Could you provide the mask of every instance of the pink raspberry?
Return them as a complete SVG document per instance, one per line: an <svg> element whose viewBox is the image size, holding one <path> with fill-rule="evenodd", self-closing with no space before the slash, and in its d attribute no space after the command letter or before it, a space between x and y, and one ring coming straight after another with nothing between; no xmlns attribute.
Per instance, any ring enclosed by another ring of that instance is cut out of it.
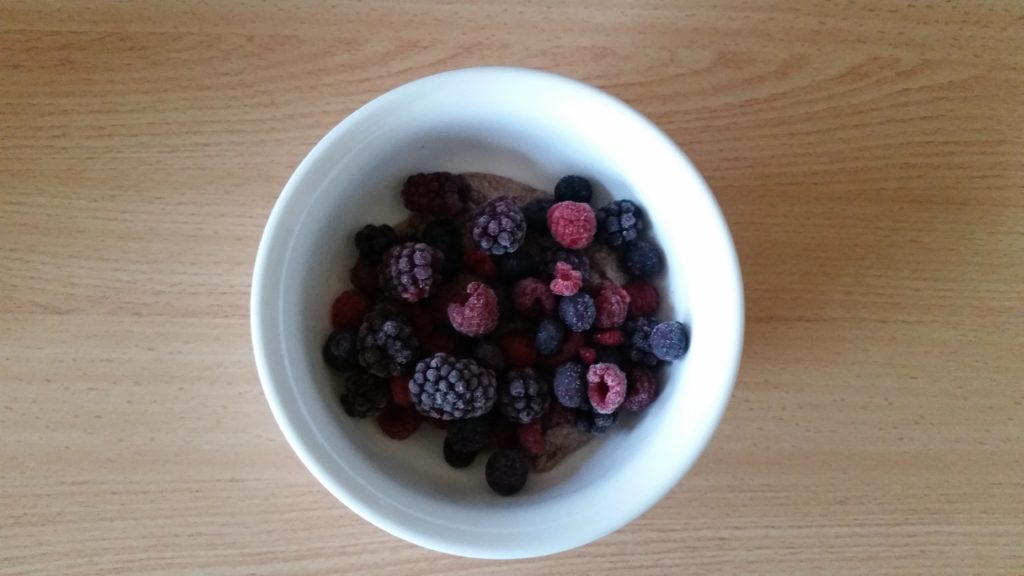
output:
<svg viewBox="0 0 1024 576"><path fill-rule="evenodd" d="M622 346L625 342L625 335L621 330L615 329L610 329L608 330L604 330L593 333L592 340L597 344L604 346Z"/></svg>
<svg viewBox="0 0 1024 576"><path fill-rule="evenodd" d="M569 264L559 260L555 265L554 274L554 278L550 284L550 291L560 296L571 296L577 293L582 286L582 273L575 270Z"/></svg>
<svg viewBox="0 0 1024 576"><path fill-rule="evenodd" d="M627 390L627 377L620 368L614 364L606 363L598 363L590 366L587 372L588 392L588 397L596 412L603 414L611 414L623 403Z"/></svg>
<svg viewBox="0 0 1024 576"><path fill-rule="evenodd" d="M628 387L626 397L622 405L622 409L631 412L638 412L643 410L655 400L657 396L657 387L654 375L652 371L642 366L634 366L629 370Z"/></svg>
<svg viewBox="0 0 1024 576"><path fill-rule="evenodd" d="M595 323L596 327L605 329L618 327L625 321L631 300L629 293L625 290L612 282L605 281L595 299L597 313Z"/></svg>
<svg viewBox="0 0 1024 576"><path fill-rule="evenodd" d="M519 444L530 454L535 455L539 455L543 453L545 449L545 443L540 419L535 419L529 423L518 425L516 431Z"/></svg>
<svg viewBox="0 0 1024 576"><path fill-rule="evenodd" d="M629 282L624 287L625 291L629 294L630 300L628 314L631 317L642 317L655 315L660 305L660 297L656 288L651 284L644 282Z"/></svg>
<svg viewBox="0 0 1024 576"><path fill-rule="evenodd" d="M543 281L533 277L520 280L513 286L512 298L515 309L521 312L538 316L550 316L554 314L556 307L556 299Z"/></svg>
<svg viewBox="0 0 1024 576"><path fill-rule="evenodd" d="M597 227L595 214L589 204L569 201L555 203L548 211L547 216L548 227L554 239L563 246L570 249L581 249L590 244L594 237Z"/></svg>
<svg viewBox="0 0 1024 576"><path fill-rule="evenodd" d="M479 282L471 282L466 288L467 298L464 303L453 303L448 306L448 317L453 327L459 332L468 336L475 337L484 335L494 330L497 325L499 313L497 297L492 289L486 285Z"/></svg>

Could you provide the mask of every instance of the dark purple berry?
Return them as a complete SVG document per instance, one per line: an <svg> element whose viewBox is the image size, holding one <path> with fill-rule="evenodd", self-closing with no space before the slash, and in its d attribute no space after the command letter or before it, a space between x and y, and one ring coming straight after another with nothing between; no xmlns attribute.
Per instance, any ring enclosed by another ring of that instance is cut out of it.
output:
<svg viewBox="0 0 1024 576"><path fill-rule="evenodd" d="M582 332L588 330L593 324L596 318L596 308L595 303L592 297L584 292L579 292L570 296L561 297L558 306L559 317L567 328L575 332Z"/></svg>
<svg viewBox="0 0 1024 576"><path fill-rule="evenodd" d="M588 385L586 379L587 368L579 362L567 362L557 367L554 378L554 396L561 405L571 408L575 408L589 403L588 394Z"/></svg>
<svg viewBox="0 0 1024 576"><path fill-rule="evenodd" d="M471 233L473 239L479 248L490 255L499 255L515 252L524 241L526 230L526 222L522 212L512 199L506 196L501 196L488 201L479 208L473 216Z"/></svg>
<svg viewBox="0 0 1024 576"><path fill-rule="evenodd" d="M555 203L554 199L547 197L541 197L530 201L523 205L522 210L527 226L528 232L532 234L549 235L547 224L547 212Z"/></svg>
<svg viewBox="0 0 1024 576"><path fill-rule="evenodd" d="M498 373L503 372L505 368L505 360L501 350L497 345L484 342L480 342L474 347L472 355L474 359L483 366L491 369Z"/></svg>
<svg viewBox="0 0 1024 576"><path fill-rule="evenodd" d="M446 438L443 445L443 455L447 464L453 468L459 469L468 467L473 463L478 451L467 451L465 452L459 451L452 446L449 438Z"/></svg>
<svg viewBox="0 0 1024 576"><path fill-rule="evenodd" d="M650 345L652 353L662 360L671 362L683 357L688 350L690 338L686 326L677 321L668 321L655 325L650 334Z"/></svg>
<svg viewBox="0 0 1024 576"><path fill-rule="evenodd" d="M550 393L547 381L540 377L531 369L526 369L521 371L511 371L506 374L502 381L499 391L497 406L500 413L512 422L523 424L528 423L541 416L546 409L550 401Z"/></svg>
<svg viewBox="0 0 1024 576"><path fill-rule="evenodd" d="M358 370L347 377L341 397L341 404L346 414L352 417L362 418L380 411L387 405L389 390L387 381L368 372L362 370Z"/></svg>
<svg viewBox="0 0 1024 576"><path fill-rule="evenodd" d="M393 247L385 254L380 270L380 285L392 295L409 302L416 302L428 297L435 292L440 282L444 256L442 252L424 243L407 242Z"/></svg>
<svg viewBox="0 0 1024 576"><path fill-rule="evenodd" d="M495 493L504 496L508 496L519 492L526 484L529 466L527 456L519 449L504 449L495 451L488 459L486 466L486 479L488 484Z"/></svg>
<svg viewBox="0 0 1024 576"><path fill-rule="evenodd" d="M339 370L349 370L358 367L357 340L355 331L338 329L332 332L326 341L322 350L322 354L325 362L332 368Z"/></svg>
<svg viewBox="0 0 1024 576"><path fill-rule="evenodd" d="M656 244L648 240L638 239L627 244L622 252L622 263L628 273L635 278L646 279L660 274L663 269L663 259L660 251Z"/></svg>
<svg viewBox="0 0 1024 576"><path fill-rule="evenodd" d="M391 225L366 225L355 234L355 244L359 253L360 257L371 263L376 264L380 262L388 250L398 242L398 237Z"/></svg>
<svg viewBox="0 0 1024 576"><path fill-rule="evenodd" d="M447 440L455 451L462 453L474 453L485 447L491 438L492 420L488 413L481 416L459 420L454 420L449 423L447 430Z"/></svg>
<svg viewBox="0 0 1024 576"><path fill-rule="evenodd" d="M616 200L599 209L596 214L597 222L597 238L606 244L615 247L637 240L645 227L641 210L636 204L629 200Z"/></svg>
<svg viewBox="0 0 1024 576"><path fill-rule="evenodd" d="M594 435L600 435L606 433L616 422L618 418L618 412L613 412L609 414L604 414L587 410L581 410L577 412L576 426L582 432Z"/></svg>
<svg viewBox="0 0 1024 576"><path fill-rule="evenodd" d="M409 211L445 218L451 217L464 210L471 188L467 180L463 176L445 172L414 174L406 180L401 193L404 205Z"/></svg>
<svg viewBox="0 0 1024 576"><path fill-rule="evenodd" d="M446 219L433 220L425 226L419 235L422 242L440 251L444 256L442 267L442 273L447 279L457 275L463 257L463 253L461 233L458 227L452 220Z"/></svg>
<svg viewBox="0 0 1024 576"><path fill-rule="evenodd" d="M659 359L654 354L651 348L651 333L657 322L653 317L640 317L627 320L623 327L626 334L630 360L653 367L659 365Z"/></svg>
<svg viewBox="0 0 1024 576"><path fill-rule="evenodd" d="M414 375L408 384L413 404L422 415L443 420L455 420L474 417L484 414L492 408L497 396L497 386L494 371L481 366L471 359L460 359L445 353L437 353L420 361L416 365Z"/></svg>
<svg viewBox="0 0 1024 576"><path fill-rule="evenodd" d="M554 197L557 202L570 201L585 203L589 203L592 197L593 192L591 183L586 178L575 175L569 175L561 178L556 185L554 191Z"/></svg>
<svg viewBox="0 0 1024 576"><path fill-rule="evenodd" d="M545 318L539 323L535 339L535 345L537 352L543 355L549 355L557 353L561 348L565 335L565 327L557 320L549 318Z"/></svg>
<svg viewBox="0 0 1024 576"><path fill-rule="evenodd" d="M411 369L419 350L419 344L409 323L393 309L387 306L377 306L367 315L359 329L357 342L359 363L370 372L380 377L397 376L407 372Z"/></svg>

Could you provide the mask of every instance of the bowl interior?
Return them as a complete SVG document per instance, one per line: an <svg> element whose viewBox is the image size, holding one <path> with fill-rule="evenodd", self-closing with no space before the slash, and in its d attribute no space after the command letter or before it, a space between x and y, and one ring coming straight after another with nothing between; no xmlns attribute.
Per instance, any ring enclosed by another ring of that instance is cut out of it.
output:
<svg viewBox="0 0 1024 576"><path fill-rule="evenodd" d="M678 481L702 450L725 408L737 367L742 334L742 299L736 257L725 224L704 182L669 139L624 104L588 86L550 74L514 69L470 69L429 77L391 91L354 113L321 141L293 175L272 214L258 255L253 297L253 334L260 374L272 408L290 443L317 478L354 511L393 534L430 548L461 555L498 558L532 556L568 549L613 531L646 510ZM623 418L613 432L584 448L550 472L532 475L524 492L509 499L493 495L484 483L482 457L468 470L451 470L441 458L442 432L426 426L405 443L387 439L372 421L345 417L336 399L341 380L325 367L318 352L329 330L329 308L334 297L348 285L347 271L356 258L351 236L365 223L395 223L407 215L397 193L408 174L438 170L494 172L548 190L567 173L588 175L605 196L636 199L645 209L666 256L668 270L662 284L663 313L691 324L692 346L688 357L669 368L662 396L642 415Z"/></svg>

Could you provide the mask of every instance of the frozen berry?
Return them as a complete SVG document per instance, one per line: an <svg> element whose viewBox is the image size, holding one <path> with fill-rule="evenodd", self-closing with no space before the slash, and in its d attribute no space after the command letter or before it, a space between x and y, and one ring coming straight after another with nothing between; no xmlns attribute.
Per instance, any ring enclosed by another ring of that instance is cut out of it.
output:
<svg viewBox="0 0 1024 576"><path fill-rule="evenodd" d="M555 312L557 303L555 297L549 289L547 284L536 278L523 278L515 283L512 290L512 302L515 309L520 312L536 317L550 316Z"/></svg>
<svg viewBox="0 0 1024 576"><path fill-rule="evenodd" d="M539 455L543 453L545 449L545 443L541 421L537 419L527 423L518 425L516 431L519 445L531 455Z"/></svg>
<svg viewBox="0 0 1024 576"><path fill-rule="evenodd" d="M532 200L523 205L522 209L526 222L528 232L546 235L548 234L547 221L547 212L555 202L551 197L540 197Z"/></svg>
<svg viewBox="0 0 1024 576"><path fill-rule="evenodd" d="M433 220L425 226L419 235L422 242L440 251L444 256L442 263L442 273L447 278L454 276L458 271L463 256L461 231L452 220L446 219Z"/></svg>
<svg viewBox="0 0 1024 576"><path fill-rule="evenodd" d="M517 251L496 257L496 264L498 271L502 278L508 281L514 281L531 275L537 272L537 266L536 261L532 255L525 250L517 250Z"/></svg>
<svg viewBox="0 0 1024 576"><path fill-rule="evenodd" d="M561 405L571 408L576 408L586 401L587 397L586 367L578 362L568 362L558 366L555 373L553 390L555 397Z"/></svg>
<svg viewBox="0 0 1024 576"><path fill-rule="evenodd" d="M472 190L468 182L463 176L445 172L415 174L407 178L402 189L401 194L405 207L412 212L416 212L443 218L451 217L462 211L465 207L467 198Z"/></svg>
<svg viewBox="0 0 1024 576"><path fill-rule="evenodd" d="M650 336L651 352L660 359L671 362L683 357L687 352L690 340L688 331L685 325L677 321L667 321L656 325L652 330Z"/></svg>
<svg viewBox="0 0 1024 576"><path fill-rule="evenodd" d="M461 452L452 447L450 439L446 438L443 445L443 455L447 464L453 468L459 469L468 467L473 463L477 455L477 451L471 451Z"/></svg>
<svg viewBox="0 0 1024 576"><path fill-rule="evenodd" d="M532 367L536 360L536 350L534 340L531 336L516 332L504 335L499 342L499 346L506 361L506 367L512 369L524 369Z"/></svg>
<svg viewBox="0 0 1024 576"><path fill-rule="evenodd" d="M649 240L639 239L627 244L622 253L622 263L628 273L635 278L646 279L657 275L663 270L663 259L658 246Z"/></svg>
<svg viewBox="0 0 1024 576"><path fill-rule="evenodd" d="M597 413L609 414L615 411L621 405L625 398L627 389L627 379L625 373L615 364L599 363L590 366L587 372L588 396L591 405Z"/></svg>
<svg viewBox="0 0 1024 576"><path fill-rule="evenodd" d="M549 286L551 292L560 296L571 296L577 293L582 286L583 282L581 273L572 269L570 264L563 262L557 262L555 266L554 277Z"/></svg>
<svg viewBox="0 0 1024 576"><path fill-rule="evenodd" d="M378 267L364 259L360 258L353 267L350 272L350 280L353 286L364 294L370 295L376 294L379 289Z"/></svg>
<svg viewBox="0 0 1024 576"><path fill-rule="evenodd" d="M519 423L527 423L542 415L546 409L550 400L550 395L548 383L531 369L527 369L520 371L511 371L506 374L499 388L499 394L497 404L498 411L511 421Z"/></svg>
<svg viewBox="0 0 1024 576"><path fill-rule="evenodd" d="M622 346L625 342L625 337L622 331L618 329L610 329L596 332L592 334L592 339L594 343L603 346Z"/></svg>
<svg viewBox="0 0 1024 576"><path fill-rule="evenodd" d="M349 370L356 367L358 364L357 358L356 333L351 330L340 329L331 333L327 339L323 347L322 354L325 362L332 368L339 370Z"/></svg>
<svg viewBox="0 0 1024 576"><path fill-rule="evenodd" d="M381 265L381 284L390 294L409 302L415 302L423 299L434 293L439 285L444 256L440 251L426 244L409 242L392 247L387 253Z"/></svg>
<svg viewBox="0 0 1024 576"><path fill-rule="evenodd" d="M591 347L587 346L580 347L579 354L580 360L587 365L591 365L595 363L597 358L597 353L595 349Z"/></svg>
<svg viewBox="0 0 1024 576"><path fill-rule="evenodd" d="M388 386L384 379L362 370L357 370L349 375L346 379L345 384L341 397L341 404L346 414L352 417L362 418L382 410L387 403L388 391Z"/></svg>
<svg viewBox="0 0 1024 576"><path fill-rule="evenodd" d="M568 332L560 350L555 354L544 358L542 365L545 367L553 370L563 363L576 359L580 349L584 344L584 338L582 334L578 332Z"/></svg>
<svg viewBox="0 0 1024 576"><path fill-rule="evenodd" d="M611 246L616 247L635 240L639 237L645 226L641 209L636 204L629 200L618 200L609 203L599 209L596 214L598 231L597 235L600 240Z"/></svg>
<svg viewBox="0 0 1024 576"><path fill-rule="evenodd" d="M558 305L559 316L565 325L571 330L577 332L582 332L588 330L594 323L596 316L596 308L593 298L584 292L579 292L573 295L561 298Z"/></svg>
<svg viewBox="0 0 1024 576"><path fill-rule="evenodd" d="M628 372L628 380L626 397L621 407L624 411L635 412L642 411L656 399L658 391L653 371L643 366L632 366Z"/></svg>
<svg viewBox="0 0 1024 576"><path fill-rule="evenodd" d="M355 234L355 244L361 258L375 264L380 262L387 251L398 242L398 237L395 231L390 225L366 225Z"/></svg>
<svg viewBox="0 0 1024 576"><path fill-rule="evenodd" d="M506 450L496 450L488 459L486 466L486 480L491 489L496 493L503 496L508 496L519 492L526 484L528 473L528 461L526 455L520 450Z"/></svg>
<svg viewBox="0 0 1024 576"><path fill-rule="evenodd" d="M489 255L480 250L473 250L465 253L462 259L462 263L469 272L485 279L494 278L497 274L497 269L495 263Z"/></svg>
<svg viewBox="0 0 1024 576"><path fill-rule="evenodd" d="M567 264L574 270L580 273L584 284L589 280L591 273L591 267L589 259L583 253L564 249L549 250L545 254L546 271L550 274L554 275L556 271L556 267L559 262Z"/></svg>
<svg viewBox="0 0 1024 576"><path fill-rule="evenodd" d="M373 374L384 377L406 373L411 368L419 350L419 344L414 335L411 326L392 308L385 306L379 306L369 313L358 331L358 343L359 363Z"/></svg>
<svg viewBox="0 0 1024 576"><path fill-rule="evenodd" d="M444 420L453 420L473 417L486 413L492 408L497 396L497 386L494 372L481 366L471 359L461 359L442 353L425 358L416 364L415 371L409 385L413 405L423 415Z"/></svg>
<svg viewBox="0 0 1024 576"><path fill-rule="evenodd" d="M494 330L497 325L499 316L498 301L494 291L488 286L479 282L470 282L466 289L467 298L464 303L453 303L448 306L448 317L453 327L459 332L468 336L477 337L484 335Z"/></svg>
<svg viewBox="0 0 1024 576"><path fill-rule="evenodd" d="M605 329L618 327L625 321L630 301L630 296L625 290L614 283L609 281L605 281L595 299L596 312L595 327Z"/></svg>
<svg viewBox="0 0 1024 576"><path fill-rule="evenodd" d="M484 342L478 342L474 348L472 354L473 358L483 366L491 369L498 373L503 372L505 368L505 360L500 348L496 345Z"/></svg>
<svg viewBox="0 0 1024 576"><path fill-rule="evenodd" d="M394 405L390 405L378 414L377 421L380 428L388 437L398 440L403 440L409 437L419 428L421 421L419 414L411 408Z"/></svg>
<svg viewBox="0 0 1024 576"><path fill-rule="evenodd" d="M488 201L473 214L471 233L476 245L483 251L493 255L500 255L516 251L525 239L526 227L525 219L522 212L511 198L505 196L501 196Z"/></svg>
<svg viewBox="0 0 1024 576"><path fill-rule="evenodd" d="M601 346L597 348L597 361L599 362L615 364L620 366L625 364L628 358L627 350L621 346Z"/></svg>
<svg viewBox="0 0 1024 576"><path fill-rule="evenodd" d="M642 363L652 367L658 365L659 360L652 352L650 338L651 332L657 323L655 319L651 317L639 317L628 320L624 326L624 331L627 337L629 353L629 356L632 361Z"/></svg>
<svg viewBox="0 0 1024 576"><path fill-rule="evenodd" d="M552 236L560 245L570 249L581 249L589 245L593 239L596 229L596 220L595 215L591 207L585 203L569 201L555 203L548 212L547 216L548 226Z"/></svg>
<svg viewBox="0 0 1024 576"><path fill-rule="evenodd" d="M618 416L617 412L606 414L596 412L578 411L576 423L578 430L585 433L595 435L601 435L607 432L616 423Z"/></svg>
<svg viewBox="0 0 1024 576"><path fill-rule="evenodd" d="M368 311L370 307L370 302L363 293L357 290L346 290L339 295L332 304L332 325L337 328L357 329Z"/></svg>
<svg viewBox="0 0 1024 576"><path fill-rule="evenodd" d="M660 297L656 288L652 285L646 282L640 282L635 281L627 283L623 289L628 293L630 298L628 315L632 317L648 316L652 316L656 314L660 305Z"/></svg>
<svg viewBox="0 0 1024 576"><path fill-rule="evenodd" d="M456 451L464 453L471 452L476 452L484 448L490 440L492 428L492 420L489 414L475 417L450 421L447 430L447 440Z"/></svg>
<svg viewBox="0 0 1024 576"><path fill-rule="evenodd" d="M575 175L569 175L561 178L556 185L554 191L555 200L559 202L564 201L570 201L584 203L589 203L592 197L593 191L591 184L586 178Z"/></svg>
<svg viewBox="0 0 1024 576"><path fill-rule="evenodd" d="M393 376L388 381L390 389L392 400L397 406L411 406L411 396L409 390L409 376Z"/></svg>
<svg viewBox="0 0 1024 576"><path fill-rule="evenodd" d="M456 354L459 348L457 336L446 330L438 330L426 336L421 346L423 354L434 354L439 353Z"/></svg>
<svg viewBox="0 0 1024 576"><path fill-rule="evenodd" d="M538 353L545 355L555 354L561 348L565 335L565 327L556 319L545 318L538 325L537 333L535 339L535 345Z"/></svg>

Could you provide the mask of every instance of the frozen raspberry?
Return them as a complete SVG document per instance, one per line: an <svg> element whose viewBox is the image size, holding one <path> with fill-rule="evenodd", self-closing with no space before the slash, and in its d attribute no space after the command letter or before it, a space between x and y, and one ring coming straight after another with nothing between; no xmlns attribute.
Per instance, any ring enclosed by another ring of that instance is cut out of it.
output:
<svg viewBox="0 0 1024 576"><path fill-rule="evenodd" d="M583 253L564 249L549 250L545 254L545 268L548 273L554 275L556 270L556 266L560 262L567 264L575 271L580 272L584 284L590 279L591 271L591 267L589 259Z"/></svg>
<svg viewBox="0 0 1024 576"><path fill-rule="evenodd" d="M588 398L595 411L602 414L609 414L615 411L621 405L625 398L627 389L627 379L625 373L615 364L599 363L590 366L587 372Z"/></svg>
<svg viewBox="0 0 1024 576"><path fill-rule="evenodd" d="M469 272L485 279L494 278L497 274L497 269L494 262L490 256L481 250L474 250L464 254L462 260L463 264Z"/></svg>
<svg viewBox="0 0 1024 576"><path fill-rule="evenodd" d="M630 200L618 200L609 203L599 209L596 214L598 228L597 237L608 245L615 247L636 240L645 228L641 209Z"/></svg>
<svg viewBox="0 0 1024 576"><path fill-rule="evenodd" d="M583 203L589 203L592 197L593 192L591 184L586 178L575 175L569 175L561 178L556 185L554 191L554 196L556 201L571 201Z"/></svg>
<svg viewBox="0 0 1024 576"><path fill-rule="evenodd" d="M532 421L542 415L549 403L550 397L549 387L547 381L537 375L533 370L529 368L521 371L514 370L507 373L500 384L497 406L499 412L511 421L519 423L526 423Z"/></svg>
<svg viewBox="0 0 1024 576"><path fill-rule="evenodd" d="M630 298L628 314L630 317L651 316L656 314L660 305L660 297L656 288L651 283L634 281L628 283L624 286L624 290L628 293Z"/></svg>
<svg viewBox="0 0 1024 576"><path fill-rule="evenodd" d="M643 410L655 400L658 392L654 374L650 369L642 366L634 366L629 369L626 397L621 407L624 411L638 412Z"/></svg>
<svg viewBox="0 0 1024 576"><path fill-rule="evenodd" d="M421 419L418 413L412 408L395 405L390 405L383 410L377 417L378 424L382 431L389 437L396 440L404 440L413 434L419 427L421 423Z"/></svg>
<svg viewBox="0 0 1024 576"><path fill-rule="evenodd" d="M322 355L325 362L332 368L339 370L350 370L358 365L356 332L352 330L339 329L331 333L323 346Z"/></svg>
<svg viewBox="0 0 1024 576"><path fill-rule="evenodd" d="M565 327L556 319L545 318L538 325L535 341L537 352L543 355L550 355L558 352L563 342L565 335Z"/></svg>
<svg viewBox="0 0 1024 576"><path fill-rule="evenodd" d="M584 292L579 292L571 296L562 297L559 302L558 309L560 318L569 329L575 332L582 332L590 329L596 318L596 309L594 301L592 297Z"/></svg>
<svg viewBox="0 0 1024 576"><path fill-rule="evenodd" d="M369 300L358 290L346 290L339 295L332 304L332 325L337 328L357 329L361 323L364 317L369 310L370 304Z"/></svg>
<svg viewBox="0 0 1024 576"><path fill-rule="evenodd" d="M423 415L444 420L455 420L474 417L488 412L493 406L497 396L497 386L495 374L492 370L482 367L472 359L461 359L442 353L426 357L417 364L409 386L413 405Z"/></svg>
<svg viewBox="0 0 1024 576"><path fill-rule="evenodd" d="M625 342L625 337L622 331L618 329L610 329L593 333L591 337L594 343L603 346L622 346Z"/></svg>
<svg viewBox="0 0 1024 576"><path fill-rule="evenodd" d="M595 363L597 358L597 353L595 349L591 347L587 346L580 347L579 354L580 359L585 365L590 365Z"/></svg>
<svg viewBox="0 0 1024 576"><path fill-rule="evenodd" d="M497 373L503 372L505 368L505 360L500 348L496 345L484 342L478 342L474 348L472 354L473 358L482 365L493 370Z"/></svg>
<svg viewBox="0 0 1024 576"><path fill-rule="evenodd" d="M416 212L444 218L456 215L465 208L467 198L471 192L471 188L467 180L463 176L445 172L413 174L405 181L401 194L405 207L412 212Z"/></svg>
<svg viewBox="0 0 1024 576"><path fill-rule="evenodd" d="M453 327L462 334L473 337L478 337L493 331L497 325L499 313L497 297L492 289L488 286L479 282L470 282L466 289L468 297L464 303L453 303L448 306L448 317Z"/></svg>
<svg viewBox="0 0 1024 576"><path fill-rule="evenodd" d="M423 299L434 293L439 285L444 257L440 251L424 243L407 242L393 247L385 254L380 271L380 284L394 296L409 302L415 302Z"/></svg>
<svg viewBox="0 0 1024 576"><path fill-rule="evenodd" d="M365 294L376 294L380 287L377 267L365 259L359 258L350 273L350 280L355 288Z"/></svg>
<svg viewBox="0 0 1024 576"><path fill-rule="evenodd" d="M388 381L391 393L392 401L399 406L411 406L411 396L409 390L409 386L410 376L393 376Z"/></svg>
<svg viewBox="0 0 1024 576"><path fill-rule="evenodd" d="M522 206L522 211L526 220L528 233L534 234L548 235L547 220L547 212L556 201L549 197L541 197L530 201Z"/></svg>
<svg viewBox="0 0 1024 576"><path fill-rule="evenodd" d="M390 225L366 225L355 234L355 244L361 258L375 264L380 262L387 251L398 242L398 237L395 231Z"/></svg>
<svg viewBox="0 0 1024 576"><path fill-rule="evenodd" d="M558 262L555 267L554 278L550 284L550 291L560 296L571 296L577 293L582 286L583 282L581 273L572 269L571 265L564 262Z"/></svg>
<svg viewBox="0 0 1024 576"><path fill-rule="evenodd" d="M595 299L596 312L595 327L605 329L618 327L625 321L630 303L630 297L626 290L607 280L602 286Z"/></svg>
<svg viewBox="0 0 1024 576"><path fill-rule="evenodd" d="M477 451L459 451L452 446L449 438L446 438L443 445L443 457L447 464L453 468L459 469L468 467L473 463L477 455Z"/></svg>
<svg viewBox="0 0 1024 576"><path fill-rule="evenodd" d="M526 222L522 212L511 198L505 196L501 196L488 201L473 214L471 233L476 245L485 252L494 255L500 255L516 251L523 242L526 232Z"/></svg>
<svg viewBox="0 0 1024 576"><path fill-rule="evenodd" d="M486 465L486 479L488 484L495 493L504 496L508 496L519 492L525 485L527 480L529 467L526 455L520 450L498 450L491 454Z"/></svg>
<svg viewBox="0 0 1024 576"><path fill-rule="evenodd" d="M667 321L656 325L652 330L650 336L650 343L653 354L662 360L671 362L683 357L688 350L690 341L689 333L685 325L677 321Z"/></svg>
<svg viewBox="0 0 1024 576"><path fill-rule="evenodd" d="M570 249L581 249L590 244L596 231L596 217L591 207L585 203L569 201L553 204L547 215L548 227L554 239L563 246Z"/></svg>
<svg viewBox="0 0 1024 576"><path fill-rule="evenodd" d="M558 366L555 373L553 389L555 398L563 406L570 408L578 407L587 399L587 383L585 377L587 370L580 362L568 362Z"/></svg>
<svg viewBox="0 0 1024 576"><path fill-rule="evenodd" d="M639 239L627 244L622 253L622 263L627 272L634 278L645 279L658 275L663 269L664 264L660 250L657 245L648 240Z"/></svg>
<svg viewBox="0 0 1024 576"><path fill-rule="evenodd" d="M544 282L536 278L524 278L514 284L512 292L512 302L515 309L520 312L536 317L550 316L554 313L557 305L555 297Z"/></svg>
<svg viewBox="0 0 1024 576"><path fill-rule="evenodd" d="M629 356L632 361L637 362L653 367L658 365L659 360L653 353L651 348L650 335L657 322L653 317L639 317L628 320L624 325L624 331L628 339Z"/></svg>
<svg viewBox="0 0 1024 576"><path fill-rule="evenodd" d="M532 455L538 455L544 453L545 445L541 420L537 419L527 423L518 425L516 430L520 446Z"/></svg>
<svg viewBox="0 0 1024 576"><path fill-rule="evenodd" d="M499 345L506 361L507 368L514 369L524 369L532 367L536 360L536 351L533 338L525 334L517 333L510 333L501 338Z"/></svg>
<svg viewBox="0 0 1024 576"><path fill-rule="evenodd" d="M362 370L357 370L349 375L346 379L344 389L341 395L341 404L345 412L351 417L364 418L383 409L387 403L388 387L384 379Z"/></svg>

